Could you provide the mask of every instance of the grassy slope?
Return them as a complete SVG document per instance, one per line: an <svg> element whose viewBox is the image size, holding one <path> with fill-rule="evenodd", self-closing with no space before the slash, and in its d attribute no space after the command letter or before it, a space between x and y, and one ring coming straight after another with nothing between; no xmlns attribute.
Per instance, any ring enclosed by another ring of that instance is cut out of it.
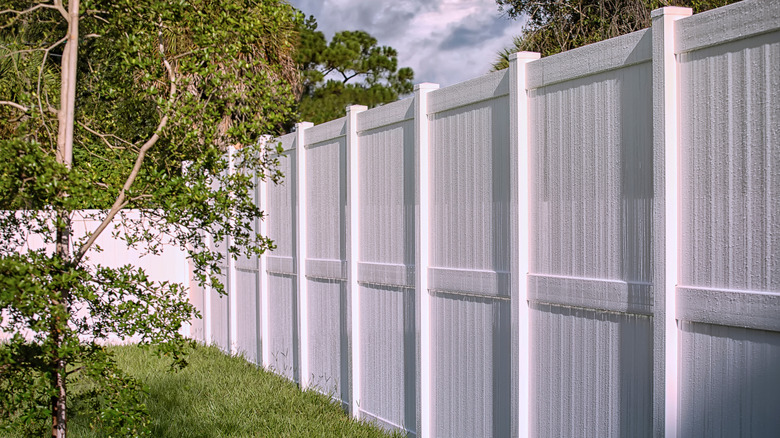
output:
<svg viewBox="0 0 780 438"><path fill-rule="evenodd" d="M259 369L240 358L229 357L214 348L198 348L190 355L188 367L178 372L168 372L168 361L158 359L153 353L131 346L113 348L120 367L147 385L150 393L146 402L153 421L153 436L161 438L216 437L388 437L375 427L353 421L335 404L325 396L311 391L301 392L296 385L283 378ZM103 437L100 432L89 430L89 415L76 415L69 420L69 438Z"/></svg>

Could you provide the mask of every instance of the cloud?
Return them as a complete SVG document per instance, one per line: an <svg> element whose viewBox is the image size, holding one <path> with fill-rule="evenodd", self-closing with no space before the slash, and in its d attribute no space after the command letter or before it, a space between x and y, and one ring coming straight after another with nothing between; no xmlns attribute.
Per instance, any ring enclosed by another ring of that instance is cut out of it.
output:
<svg viewBox="0 0 780 438"><path fill-rule="evenodd" d="M323 2L320 0L293 0L289 3L307 15L313 15L317 17L321 15L323 7Z"/></svg>
<svg viewBox="0 0 780 438"><path fill-rule="evenodd" d="M415 72L415 82L434 82L445 86L464 81L487 73L500 50L512 44L512 37L520 33L522 23L501 17L494 0L337 0L289 0L292 4L308 15L313 13L319 24L319 29L330 39L335 32L342 30L365 30L377 39L379 44L393 47L399 52L399 66L411 66Z"/></svg>
<svg viewBox="0 0 780 438"><path fill-rule="evenodd" d="M439 46L439 50L451 50L466 47L474 47L496 38L503 36L510 23L506 20L499 17L494 17L490 20L484 20L485 16L475 16L478 14L473 14L461 22L455 25L448 36L446 36Z"/></svg>
<svg viewBox="0 0 780 438"><path fill-rule="evenodd" d="M514 36L520 33L522 23L502 18L497 10L494 0L477 0L455 1L441 0L436 10L417 16L410 25L412 30L399 42L399 62L404 65L410 65L416 71L416 82L433 82L445 86L471 79L489 72L498 52L511 44ZM411 50L404 50L400 47L407 47Z"/></svg>
<svg viewBox="0 0 780 438"><path fill-rule="evenodd" d="M370 2L358 0L291 0L293 5L308 15L315 15L319 24L319 29L329 38L336 32L342 30L364 30L376 37L393 39L399 31L417 15L428 10L435 9L439 0L404 0L392 2Z"/></svg>

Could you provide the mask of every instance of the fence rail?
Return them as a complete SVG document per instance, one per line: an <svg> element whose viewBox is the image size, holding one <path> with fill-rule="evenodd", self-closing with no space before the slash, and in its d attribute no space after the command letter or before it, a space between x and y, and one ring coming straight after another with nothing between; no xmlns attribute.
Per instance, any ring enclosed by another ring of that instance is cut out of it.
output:
<svg viewBox="0 0 780 438"><path fill-rule="evenodd" d="M509 69L446 88L420 83L411 98L371 110L352 105L344 118L316 126L299 124L295 133L282 136L284 184L260 184L256 199L269 216L261 226L279 248L258 259L232 261L226 268L228 297L220 298L208 290L192 292L205 317L192 325L193 335L251 359L301 384L332 395L354 415L419 437L484 436L771 436L780 430L780 144L780 3L772 0L749 0L688 18L690 9L666 8L653 11L652 28L542 59L530 52L514 55Z"/></svg>

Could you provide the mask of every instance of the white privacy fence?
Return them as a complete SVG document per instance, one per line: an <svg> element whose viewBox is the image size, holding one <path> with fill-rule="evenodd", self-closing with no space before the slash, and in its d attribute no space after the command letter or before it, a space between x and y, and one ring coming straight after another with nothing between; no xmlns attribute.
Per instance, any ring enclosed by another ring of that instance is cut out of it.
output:
<svg viewBox="0 0 780 438"><path fill-rule="evenodd" d="M205 319L193 324L194 335L247 357L296 381L334 396L355 416L422 437L535 436L774 436L780 429L780 191L780 3L770 0L748 0L689 18L687 9L669 8L653 11L653 28L542 59L532 52L515 55L509 69L443 89L429 83L416 86L414 97L373 109L351 106L346 117L320 125L299 124L296 132L282 137L284 184L260 184L257 200L269 217L260 225L279 247L259 259L227 263L227 298L205 291L192 291Z"/></svg>
<svg viewBox="0 0 780 438"><path fill-rule="evenodd" d="M109 226L97 239L94 246L85 254L93 266L98 265L111 268L119 268L129 264L142 269L150 281L176 283L180 284L185 288L189 288L194 279L191 278L192 270L186 251L172 244L162 244L157 254L151 253L142 245L128 247L126 240L126 230L122 223L125 217L131 221L138 221L142 216L138 210L127 209L120 212L113 225ZM96 230L105 216L105 211L91 210L78 210L71 213L71 243L83 238ZM25 245L18 251L22 252L45 249L48 255L55 252L55 243L46 243L41 234L31 233L20 234L25 240ZM9 327L6 312L1 312L0 317L0 342L9 339L14 333ZM101 342L114 343L137 342L137 338L122 339L112 333ZM80 302L73 306L77 318L88 318L90 312ZM28 339L32 339L36 335L31 330L20 333ZM93 339L86 334L81 335L82 340ZM183 327L182 332L186 335L190 327ZM145 223L145 227L153 228L152 223ZM168 242L162 237L159 242Z"/></svg>

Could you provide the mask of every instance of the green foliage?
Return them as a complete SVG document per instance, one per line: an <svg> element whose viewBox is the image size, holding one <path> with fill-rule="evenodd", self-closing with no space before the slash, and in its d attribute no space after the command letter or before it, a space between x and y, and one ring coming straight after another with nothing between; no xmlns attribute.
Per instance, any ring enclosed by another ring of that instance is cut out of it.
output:
<svg viewBox="0 0 780 438"><path fill-rule="evenodd" d="M375 38L363 31L342 31L335 34L329 44L326 40L323 33L317 30L317 24L315 18L310 16L300 28L300 42L296 55L296 59L302 71L302 95L299 106L300 119L316 123L320 123L344 116L346 106L353 104L365 105L370 108L397 100L399 96L413 92L413 74L412 68L405 67L398 69L397 64L397 51L390 46L378 46ZM347 83L354 79L361 81Z"/></svg>
<svg viewBox="0 0 780 438"><path fill-rule="evenodd" d="M546 56L650 27L652 10L666 6L677 6L690 7L696 13L733 3L739 0L551 0L547 1L525 0L496 0L500 11L515 19L525 16L528 20L522 34L515 37L513 47L507 48L500 52L493 66L493 71L507 68L509 55L521 51L534 51Z"/></svg>
<svg viewBox="0 0 780 438"><path fill-rule="evenodd" d="M239 357L230 357L213 347L195 347L189 356L191 365L175 373L167 372L169 364L147 348L132 346L116 346L108 349L118 366L144 390L136 392L149 414L147 425L154 438L273 437L374 437L406 436L399 433L394 435L385 433L375 426L356 421L345 414L341 406L330 398L313 390L302 392L295 383L275 374L262 370ZM72 437L87 438L103 438L109 435L105 421L100 417L89 396L93 386L90 382L79 382L74 388L75 398L69 432ZM19 427L0 434L4 437L15 438L22 435ZM132 432L116 436L133 436Z"/></svg>
<svg viewBox="0 0 780 438"><path fill-rule="evenodd" d="M70 222L79 217L108 225L105 229L145 253L159 253L167 244L188 251L198 282L223 290L217 276L224 254L209 250L205 237L209 233L217 243L231 236L230 256L256 255L273 246L271 241L255 232L262 214L252 200L258 178L278 181L276 151L260 145L261 135L278 134L295 115L294 92L299 77L293 55L300 18L296 11L282 0L190 0L175 2L152 0L82 0L80 10L73 157L71 166L57 158L63 46L68 24L53 2L5 1L11 11L0 15L0 285L3 330L13 335L0 346L0 416L22 427L31 436L40 436L42 420L53 415L54 399L66 398L56 388L90 388L82 393L69 393L69 403L95 403L102 426L120 436L142 436L149 427L137 382L124 375L101 344L111 335L153 346L177 366L183 366L190 342L180 335L181 326L196 314L182 285L152 281L143 270L129 265L113 269L90 262L89 256L99 249L91 238L103 229L92 229L84 236L74 235ZM227 149L235 145L235 173L228 172Z"/></svg>

